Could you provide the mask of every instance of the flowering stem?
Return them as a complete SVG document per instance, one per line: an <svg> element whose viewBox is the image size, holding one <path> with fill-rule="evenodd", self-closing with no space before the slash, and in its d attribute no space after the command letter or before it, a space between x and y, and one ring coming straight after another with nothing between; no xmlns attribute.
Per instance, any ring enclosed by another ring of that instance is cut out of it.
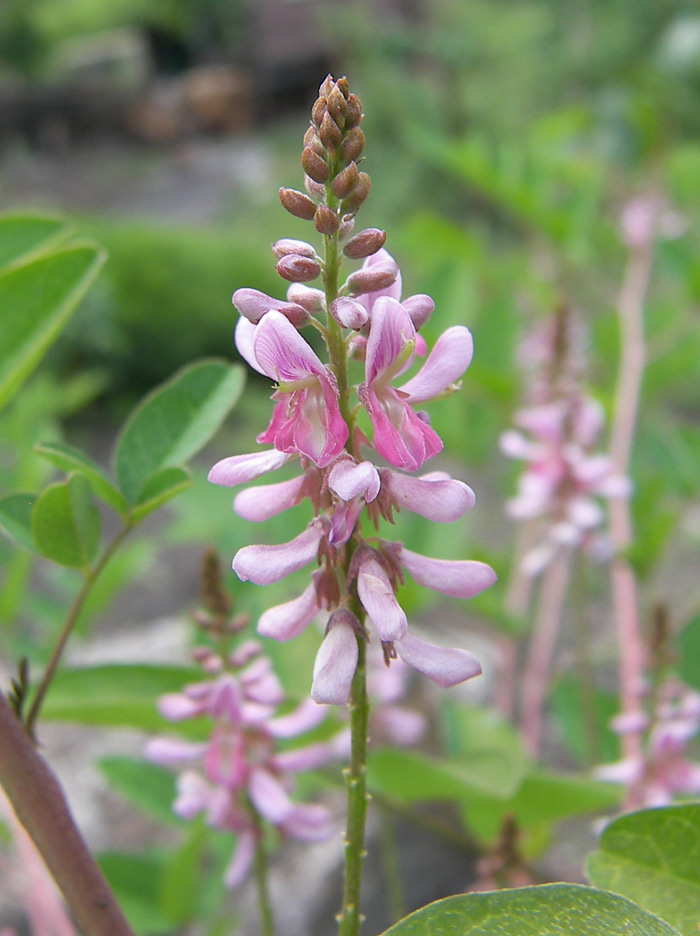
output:
<svg viewBox="0 0 700 936"><path fill-rule="evenodd" d="M83 931L91 936L134 936L103 875L86 845L73 819L62 789L55 776L38 752L23 725L0 693L0 781L18 818L35 844L62 893L75 919Z"/></svg>
<svg viewBox="0 0 700 936"><path fill-rule="evenodd" d="M95 582L118 548L123 540L132 528L132 524L127 522L111 541L94 567L87 572L82 586L71 606L56 644L44 672L25 722L27 733L33 738L37 720L45 697L60 661L64 648L83 609L86 600Z"/></svg>
<svg viewBox="0 0 700 936"><path fill-rule="evenodd" d="M549 682L551 665L560 624L569 575L569 554L561 550L545 570L540 588L537 616L524 676L522 696L522 735L527 748L534 757L538 755L541 743L544 705Z"/></svg>
<svg viewBox="0 0 700 936"><path fill-rule="evenodd" d="M366 773L369 708L366 685L366 639L358 634L358 662L351 689L350 704L352 748L350 766L345 771L348 797L348 812L345 845L345 869L343 903L338 919L340 936L357 936L362 920L360 912L360 897L362 870L365 853L364 842L368 795L366 789Z"/></svg>
<svg viewBox="0 0 700 936"><path fill-rule="evenodd" d="M637 418L645 356L643 310L651 269L652 252L650 243L632 247L618 301L618 313L621 335L621 355L610 446L616 471L623 477L629 473L632 444ZM632 567L624 554L633 541L629 498L615 498L610 501L609 513L611 538L616 554L612 564L612 579L613 601L618 632L620 701L622 714L633 715L639 711L645 661L644 645L641 633L636 579ZM628 758L641 756L642 734L631 732L622 736L623 755Z"/></svg>

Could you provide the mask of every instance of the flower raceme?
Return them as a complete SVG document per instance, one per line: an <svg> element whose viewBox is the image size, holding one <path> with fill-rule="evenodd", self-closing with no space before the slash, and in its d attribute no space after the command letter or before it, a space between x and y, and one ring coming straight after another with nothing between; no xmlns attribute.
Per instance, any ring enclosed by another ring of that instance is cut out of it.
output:
<svg viewBox="0 0 700 936"><path fill-rule="evenodd" d="M372 227L354 234L355 215L370 191L369 177L356 167L364 146L361 106L344 81L327 79L314 109L302 159L306 193L281 189L281 203L293 215L313 222L325 245L322 258L307 241L284 239L273 245L277 272L289 283L284 301L250 289L237 289L232 299L241 316L234 332L237 349L250 366L274 382L274 410L268 426L257 438L268 450L224 458L210 470L210 481L235 488L285 465L298 465L296 477L239 491L233 505L240 517L259 523L308 500L314 513L306 528L286 544L245 546L234 556L233 567L240 578L261 585L272 584L315 562L318 566L301 595L265 611L258 622L259 633L283 641L299 635L319 614L328 613L326 632L315 666L312 693L317 702L346 702L358 659L358 642L369 640L364 618L382 645L386 663L398 657L442 686L452 686L479 673L479 663L468 651L439 648L411 634L396 595L406 571L417 582L452 596L470 598L491 585L496 575L484 562L434 560L409 551L402 543L364 538L363 523L393 522L394 512L405 508L438 523L456 522L475 504L470 487L439 471L413 476L444 447L421 405L455 392L473 354L472 334L462 325L446 329L430 351L420 331L434 313L433 299L421 294L403 298L400 267L383 246L387 235ZM328 353L327 365L299 331L304 328L324 340ZM343 258L363 260L362 266L340 281ZM349 378L353 359L364 365L364 379L355 387ZM319 275L324 289L309 285ZM374 464L373 454L391 466ZM411 375L418 358L423 365Z"/></svg>

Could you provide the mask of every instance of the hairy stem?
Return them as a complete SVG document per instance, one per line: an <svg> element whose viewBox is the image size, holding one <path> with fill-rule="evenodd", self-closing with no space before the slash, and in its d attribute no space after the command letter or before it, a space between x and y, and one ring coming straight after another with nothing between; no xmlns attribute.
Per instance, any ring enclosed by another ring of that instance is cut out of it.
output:
<svg viewBox="0 0 700 936"><path fill-rule="evenodd" d="M102 873L86 845L73 819L60 784L35 747L22 724L0 693L0 781L17 816L38 849L55 880L79 926L90 936L135 936Z"/></svg>

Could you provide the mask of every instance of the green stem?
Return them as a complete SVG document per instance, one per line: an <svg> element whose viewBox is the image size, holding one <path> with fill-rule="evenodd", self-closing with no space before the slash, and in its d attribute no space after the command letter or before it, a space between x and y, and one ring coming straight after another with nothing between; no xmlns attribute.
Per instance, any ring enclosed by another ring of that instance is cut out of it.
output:
<svg viewBox="0 0 700 936"><path fill-rule="evenodd" d="M381 811L379 818L379 826L382 868L383 877L386 890L389 913L392 921L397 921L403 918L407 912L406 902L404 893L395 827L394 816L387 811Z"/></svg>
<svg viewBox="0 0 700 936"><path fill-rule="evenodd" d="M365 854L364 840L368 798L366 782L369 706L366 687L366 639L358 634L358 662L352 686L350 700L351 730L352 741L350 766L345 771L348 797L347 831L345 841L345 870L343 900L341 911L338 917L339 936L358 936L362 919L360 911L360 897L362 870Z"/></svg>
<svg viewBox="0 0 700 936"><path fill-rule="evenodd" d="M38 688L25 722L26 729L30 737L34 737L34 731L43 702L61 658L63 651L93 586L95 582L118 548L123 540L132 528L132 524L127 522L109 544L94 567L87 572L82 586L71 606Z"/></svg>
<svg viewBox="0 0 700 936"><path fill-rule="evenodd" d="M258 896L258 900L262 923L262 936L275 936L274 919L269 894L267 871L267 857L264 844L264 840L257 815L252 809L258 829L259 835L255 853L254 868Z"/></svg>

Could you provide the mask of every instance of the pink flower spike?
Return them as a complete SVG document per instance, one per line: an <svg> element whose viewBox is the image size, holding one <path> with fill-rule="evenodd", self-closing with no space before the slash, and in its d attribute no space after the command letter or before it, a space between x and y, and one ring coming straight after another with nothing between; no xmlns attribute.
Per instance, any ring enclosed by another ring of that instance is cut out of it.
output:
<svg viewBox="0 0 700 936"><path fill-rule="evenodd" d="M321 468L326 467L343 449L349 433L348 427L340 413L337 384L333 373L323 365L312 349L287 320L277 312L270 312L257 327L254 344L255 357L266 374L281 385L274 397L278 402L267 430L258 437L258 442L272 442L279 451L305 455Z"/></svg>
<svg viewBox="0 0 700 936"><path fill-rule="evenodd" d="M379 562L371 558L362 562L357 577L357 587L359 599L367 612L382 641L388 642L401 640L405 636L407 629L407 618L397 600L386 572Z"/></svg>
<svg viewBox="0 0 700 936"><path fill-rule="evenodd" d="M439 337L419 373L400 388L401 392L408 395L411 404L436 398L452 388L469 366L473 356L473 340L469 329L463 326L455 326L448 329Z"/></svg>
<svg viewBox="0 0 700 936"><path fill-rule="evenodd" d="M364 497L366 502L371 502L378 496L380 489L380 479L378 471L370 461L364 461L357 463L352 458L340 458L331 469L328 479L329 487L344 501L349 502L360 496Z"/></svg>
<svg viewBox="0 0 700 936"><path fill-rule="evenodd" d="M403 661L429 678L442 688L449 688L481 674L482 668L476 657L467 651L461 649L437 647L407 632L403 640L395 642L396 650Z"/></svg>
<svg viewBox="0 0 700 936"><path fill-rule="evenodd" d="M224 881L227 888L232 890L241 885L246 877L253 863L257 846L257 838L253 831L246 830L240 833L232 859L227 868L224 877Z"/></svg>
<svg viewBox="0 0 700 936"><path fill-rule="evenodd" d="M246 483L269 472L276 470L290 460L290 455L273 449L265 451L230 457L221 460L214 465L208 474L208 480L213 483L231 487Z"/></svg>
<svg viewBox="0 0 700 936"><path fill-rule="evenodd" d="M305 630L319 612L314 584L312 583L299 597L288 602L273 607L266 610L259 619L257 629L261 636L267 637L283 642L295 638Z"/></svg>
<svg viewBox="0 0 700 936"><path fill-rule="evenodd" d="M445 523L453 522L461 517L474 506L476 499L473 490L463 482L453 479L442 473L435 472L418 477L414 477L389 470L382 470L382 483L387 487L392 500L399 509L404 508L434 522Z"/></svg>
<svg viewBox="0 0 700 936"><path fill-rule="evenodd" d="M351 624L340 614L336 614L318 651L314 665L311 696L314 701L321 704L336 704L341 705L347 703L353 678L357 666L358 654L357 637Z"/></svg>
<svg viewBox="0 0 700 936"><path fill-rule="evenodd" d="M303 568L316 558L319 545L326 531L325 525L314 521L307 529L290 542L278 545L252 545L244 547L237 552L233 561L233 569L242 581L249 581L259 585L267 585L280 581L293 572Z"/></svg>
<svg viewBox="0 0 700 936"><path fill-rule="evenodd" d="M242 518L252 522L263 522L295 506L305 481L304 475L290 480L275 484L245 489L238 494L234 500L234 510Z"/></svg>
<svg viewBox="0 0 700 936"><path fill-rule="evenodd" d="M453 597L470 598L482 592L496 581L496 574L490 566L482 562L473 560L452 561L424 557L401 546L400 551L400 560L413 579L419 584Z"/></svg>
<svg viewBox="0 0 700 936"><path fill-rule="evenodd" d="M324 719L326 715L325 710L310 698L306 698L296 709L286 715L280 716L269 721L267 726L270 734L274 737L280 739L286 739L296 737L309 731L318 726Z"/></svg>

